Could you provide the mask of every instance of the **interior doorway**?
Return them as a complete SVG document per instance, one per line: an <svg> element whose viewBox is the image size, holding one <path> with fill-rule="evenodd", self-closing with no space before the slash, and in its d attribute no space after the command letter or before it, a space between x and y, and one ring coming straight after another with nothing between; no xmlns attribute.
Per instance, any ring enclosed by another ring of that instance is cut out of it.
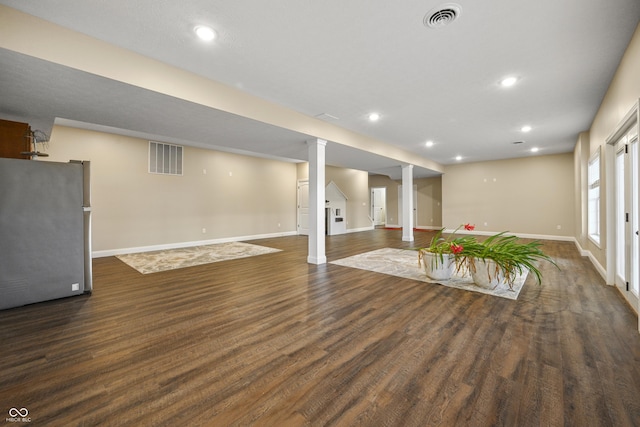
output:
<svg viewBox="0 0 640 427"><path fill-rule="evenodd" d="M632 126L622 136L615 141L614 180L615 189L614 194L615 250L615 284L632 307L638 312L640 292L640 277L639 218L639 170L638 130L637 126Z"/></svg>
<svg viewBox="0 0 640 427"><path fill-rule="evenodd" d="M373 221L374 226L382 226L386 225L386 187L375 187L371 189L371 217Z"/></svg>
<svg viewBox="0 0 640 427"><path fill-rule="evenodd" d="M309 180L299 180L297 186L297 233L300 235L309 235Z"/></svg>

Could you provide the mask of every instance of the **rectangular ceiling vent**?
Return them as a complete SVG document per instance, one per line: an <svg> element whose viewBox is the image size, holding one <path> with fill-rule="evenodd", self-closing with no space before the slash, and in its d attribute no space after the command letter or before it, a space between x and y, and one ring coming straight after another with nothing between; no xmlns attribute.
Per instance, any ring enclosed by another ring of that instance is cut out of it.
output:
<svg viewBox="0 0 640 427"><path fill-rule="evenodd" d="M183 175L183 147L181 146L157 142L149 141L149 173L175 175Z"/></svg>

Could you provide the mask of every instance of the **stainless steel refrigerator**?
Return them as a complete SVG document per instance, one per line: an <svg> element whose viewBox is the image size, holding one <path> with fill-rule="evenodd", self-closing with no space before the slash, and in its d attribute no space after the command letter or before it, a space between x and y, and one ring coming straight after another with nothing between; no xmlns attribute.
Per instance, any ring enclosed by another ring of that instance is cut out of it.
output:
<svg viewBox="0 0 640 427"><path fill-rule="evenodd" d="M90 163L77 161L65 163L18 159L0 158L0 310L33 303L92 292L90 176Z"/></svg>

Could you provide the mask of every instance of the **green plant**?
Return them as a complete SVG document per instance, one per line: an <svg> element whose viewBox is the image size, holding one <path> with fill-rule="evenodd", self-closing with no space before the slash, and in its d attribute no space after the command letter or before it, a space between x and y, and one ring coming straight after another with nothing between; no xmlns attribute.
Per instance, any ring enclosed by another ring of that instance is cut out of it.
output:
<svg viewBox="0 0 640 427"><path fill-rule="evenodd" d="M495 263L494 277L502 274L511 288L516 278L527 270L535 276L537 283L541 284L542 275L537 265L538 261L546 261L558 267L554 260L541 250L542 243L537 240L525 243L519 242L519 237L502 232L487 238L483 242L476 241L468 242L461 254L470 271L475 271L477 259L485 262L489 260Z"/></svg>
<svg viewBox="0 0 640 427"><path fill-rule="evenodd" d="M439 263L444 264L445 254L455 256L457 269L461 268L458 260L464 257L463 253L466 245L475 243L475 238L471 236L455 237L457 231L464 227L465 230L470 231L474 230L476 226L469 224L463 224L454 230L447 238L443 237L444 228L440 229L433 237L428 247L418 248L418 260L421 265L427 253L435 255L435 262L434 267L437 267Z"/></svg>

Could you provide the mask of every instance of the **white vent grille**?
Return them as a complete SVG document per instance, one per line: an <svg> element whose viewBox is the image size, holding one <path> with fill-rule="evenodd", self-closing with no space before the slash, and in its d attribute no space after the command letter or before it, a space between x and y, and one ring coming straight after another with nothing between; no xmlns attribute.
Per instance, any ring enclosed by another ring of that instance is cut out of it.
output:
<svg viewBox="0 0 640 427"><path fill-rule="evenodd" d="M183 175L183 147L181 146L157 142L149 141L149 173L175 175Z"/></svg>
<svg viewBox="0 0 640 427"><path fill-rule="evenodd" d="M461 12L461 7L458 5L453 3L449 3L437 7L428 12L423 19L424 25L430 28L440 28L448 25L458 18Z"/></svg>

